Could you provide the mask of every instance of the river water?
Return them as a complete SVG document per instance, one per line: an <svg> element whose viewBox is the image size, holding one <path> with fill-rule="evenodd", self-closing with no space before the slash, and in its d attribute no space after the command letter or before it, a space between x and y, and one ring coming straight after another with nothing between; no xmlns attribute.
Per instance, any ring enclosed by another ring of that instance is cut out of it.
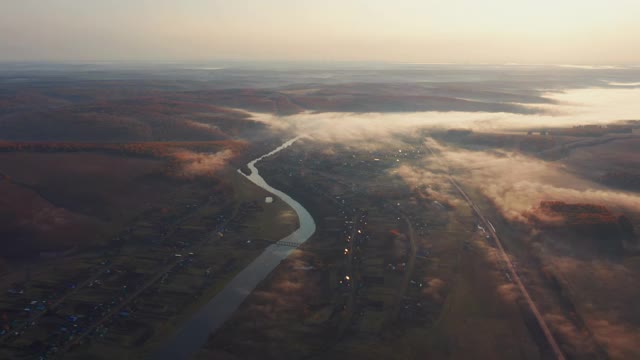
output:
<svg viewBox="0 0 640 360"><path fill-rule="evenodd" d="M247 175L238 170L243 175L251 182L273 194L289 205L296 213L299 219L299 228L295 231L267 248L252 262L235 276L222 290L205 305L189 320L180 327L174 335L153 355L152 359L170 360L181 359L187 359L204 346L210 335L222 326L224 322L228 320L246 298L265 277L295 249L292 244L302 244L314 234L316 227L314 220L308 211L300 204L285 193L272 187L260 176L255 164L265 158L273 155L290 146L300 138L298 137L286 142L274 150L248 163L251 174ZM288 245L280 245L281 242Z"/></svg>

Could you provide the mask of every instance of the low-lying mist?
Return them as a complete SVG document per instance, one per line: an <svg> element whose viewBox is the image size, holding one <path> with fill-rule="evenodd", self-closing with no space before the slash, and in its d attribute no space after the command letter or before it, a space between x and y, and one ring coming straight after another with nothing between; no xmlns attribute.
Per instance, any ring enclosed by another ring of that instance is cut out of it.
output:
<svg viewBox="0 0 640 360"><path fill-rule="evenodd" d="M411 134L420 129L439 128L465 128L481 131L521 131L532 128L548 128L592 124L604 124L619 120L640 119L640 88L587 88L585 89L569 89L562 92L549 92L544 95L554 102L550 104L527 104L526 106L540 110L539 114L525 114L451 111L447 112L375 113L310 112L282 117L266 114L252 113L253 119L267 124L280 131L288 131L309 136L315 140L327 142L348 142L352 145L374 141L385 143L394 135Z"/></svg>
<svg viewBox="0 0 640 360"><path fill-rule="evenodd" d="M528 115L504 113L438 112L398 113L308 113L282 117L277 117L265 114L254 114L254 119L269 124L275 129L309 137L314 141L343 144L352 147L368 149L400 145L403 137L417 135L421 130L455 128L467 128L479 131L491 131L495 132L592 124L606 124L618 120L640 118L640 89L585 88L545 93L554 104L528 106L545 107L545 115ZM457 172L465 174L464 178L480 188L485 195L494 201L507 218L523 220L522 214L536 206L543 200L598 203L627 211L640 211L640 195L612 190L574 175L559 162L549 162L515 152L503 151L474 151L442 146L431 140L431 146L437 147L446 163ZM412 186L429 185L439 164L427 156L421 166L403 166L398 169L399 175ZM428 189L433 196L443 199L445 193L432 189Z"/></svg>
<svg viewBox="0 0 640 360"><path fill-rule="evenodd" d="M578 177L569 171L562 163L550 162L518 153L505 151L474 151L442 146L431 140L428 145L436 146L444 163L465 181L480 189L487 197L491 199L507 218L514 220L524 220L523 214L538 206L542 200L556 200L572 203L590 203L601 204L624 211L640 212L640 194L611 190L603 186ZM442 164L439 159L427 158L424 162L424 168L434 168Z"/></svg>
<svg viewBox="0 0 640 360"><path fill-rule="evenodd" d="M198 153L187 150L179 150L172 154L172 156L180 165L177 175L184 178L191 178L199 176L211 176L216 172L222 169L234 156L234 152L228 149L227 149L214 153Z"/></svg>
<svg viewBox="0 0 640 360"><path fill-rule="evenodd" d="M421 196L453 207L465 204L450 185L447 175L450 171L459 182L477 190L493 203L506 219L516 222L534 225L528 215L546 200L603 205L615 212L640 215L640 194L611 189L579 176L564 161L548 161L518 152L488 148L466 149L438 142L425 136L430 129L467 128L475 131L502 132L593 124L606 124L619 120L640 119L640 88L621 88L588 88L545 93L552 101L547 104L526 105L542 111L534 115L503 113L442 112L396 113L307 113L284 117L256 114L254 118L290 135L306 135L316 142L341 145L362 150L399 149L405 138L420 139L438 155L426 151L423 157L412 161L403 161L389 170L390 175L399 177ZM625 317L637 299L637 274L615 259L577 256L579 249L569 249L561 255L554 253L543 245L531 244L546 272L571 283L572 294L576 296L576 308L597 341L615 358L636 358L640 354L636 346L640 335L636 321ZM563 310L551 309L544 316L556 334L578 354L595 351L583 329L577 329ZM505 298L514 300L520 295L508 284L497 289ZM322 155L341 156L327 151ZM534 291L542 289L533 284Z"/></svg>

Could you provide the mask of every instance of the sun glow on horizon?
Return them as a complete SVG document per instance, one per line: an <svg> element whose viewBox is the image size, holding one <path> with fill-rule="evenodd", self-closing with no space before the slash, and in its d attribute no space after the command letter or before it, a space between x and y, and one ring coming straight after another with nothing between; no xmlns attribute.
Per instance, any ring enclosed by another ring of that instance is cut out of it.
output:
<svg viewBox="0 0 640 360"><path fill-rule="evenodd" d="M467 0L436 1L432 0L401 0L392 2L380 0L314 1L274 0L270 1L248 0L243 2L192 0L117 0L113 1L63 0L52 2L23 0L5 4L0 15L0 60L141 59L181 60L227 58L260 60L385 61L420 62L493 63L519 62L536 63L605 64L640 63L640 21L640 2L628 0L489 0L485 1Z"/></svg>

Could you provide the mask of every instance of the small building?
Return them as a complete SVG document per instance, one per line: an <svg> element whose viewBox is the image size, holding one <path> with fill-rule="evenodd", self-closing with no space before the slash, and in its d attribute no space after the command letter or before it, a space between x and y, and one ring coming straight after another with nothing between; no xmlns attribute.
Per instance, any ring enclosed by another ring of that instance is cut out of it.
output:
<svg viewBox="0 0 640 360"><path fill-rule="evenodd" d="M265 203L270 204L271 202L272 204L274 200L273 197L266 197L265 199Z"/></svg>

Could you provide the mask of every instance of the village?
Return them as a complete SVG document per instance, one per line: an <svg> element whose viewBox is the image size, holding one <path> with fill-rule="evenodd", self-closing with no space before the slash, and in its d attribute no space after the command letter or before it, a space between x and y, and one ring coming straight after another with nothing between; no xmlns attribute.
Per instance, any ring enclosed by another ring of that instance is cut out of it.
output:
<svg viewBox="0 0 640 360"><path fill-rule="evenodd" d="M22 278L7 289L0 303L0 342L2 346L0 358L38 357L47 359L71 356L83 357L82 352L103 347L117 357L120 346L144 353L153 345L149 342L171 333L172 327L215 293L238 271L264 248L295 228L296 222L292 219L277 226L270 225L271 216L290 211L285 204L264 202L268 194L246 186L239 177L235 198L221 192L205 198L184 198L171 209L159 209L145 214L128 225L110 242L111 246L93 251L70 254L51 254L48 261L54 268L46 273L39 272L37 266L27 267ZM265 213L264 206L269 206L271 213ZM109 345L120 344L116 349Z"/></svg>
<svg viewBox="0 0 640 360"><path fill-rule="evenodd" d="M212 336L200 357L208 359L222 349L242 358L251 358L259 353L272 359L290 353L303 358L322 350L345 355L383 337L398 342L398 334L428 331L444 316L442 311L449 292L455 290L457 276L468 267L460 263L463 257L476 256L492 243L492 239L479 229L476 217L466 205L450 208L433 199L421 197L420 193L393 175L393 169L404 163L413 163L423 158L427 150L420 142L406 143L403 148L358 149L342 148L325 155L321 144L306 140L294 151L285 151L259 165L260 171L276 188L284 189L309 209L318 224L318 232L293 253L294 260L285 260L242 306L227 324ZM256 311L271 297L288 299L287 304L272 303L267 314ZM490 282L508 282L497 265L490 273ZM294 294L282 289L282 283L295 283L298 290ZM264 355L266 344L272 344L273 350ZM450 189L450 196L457 197L455 189Z"/></svg>

